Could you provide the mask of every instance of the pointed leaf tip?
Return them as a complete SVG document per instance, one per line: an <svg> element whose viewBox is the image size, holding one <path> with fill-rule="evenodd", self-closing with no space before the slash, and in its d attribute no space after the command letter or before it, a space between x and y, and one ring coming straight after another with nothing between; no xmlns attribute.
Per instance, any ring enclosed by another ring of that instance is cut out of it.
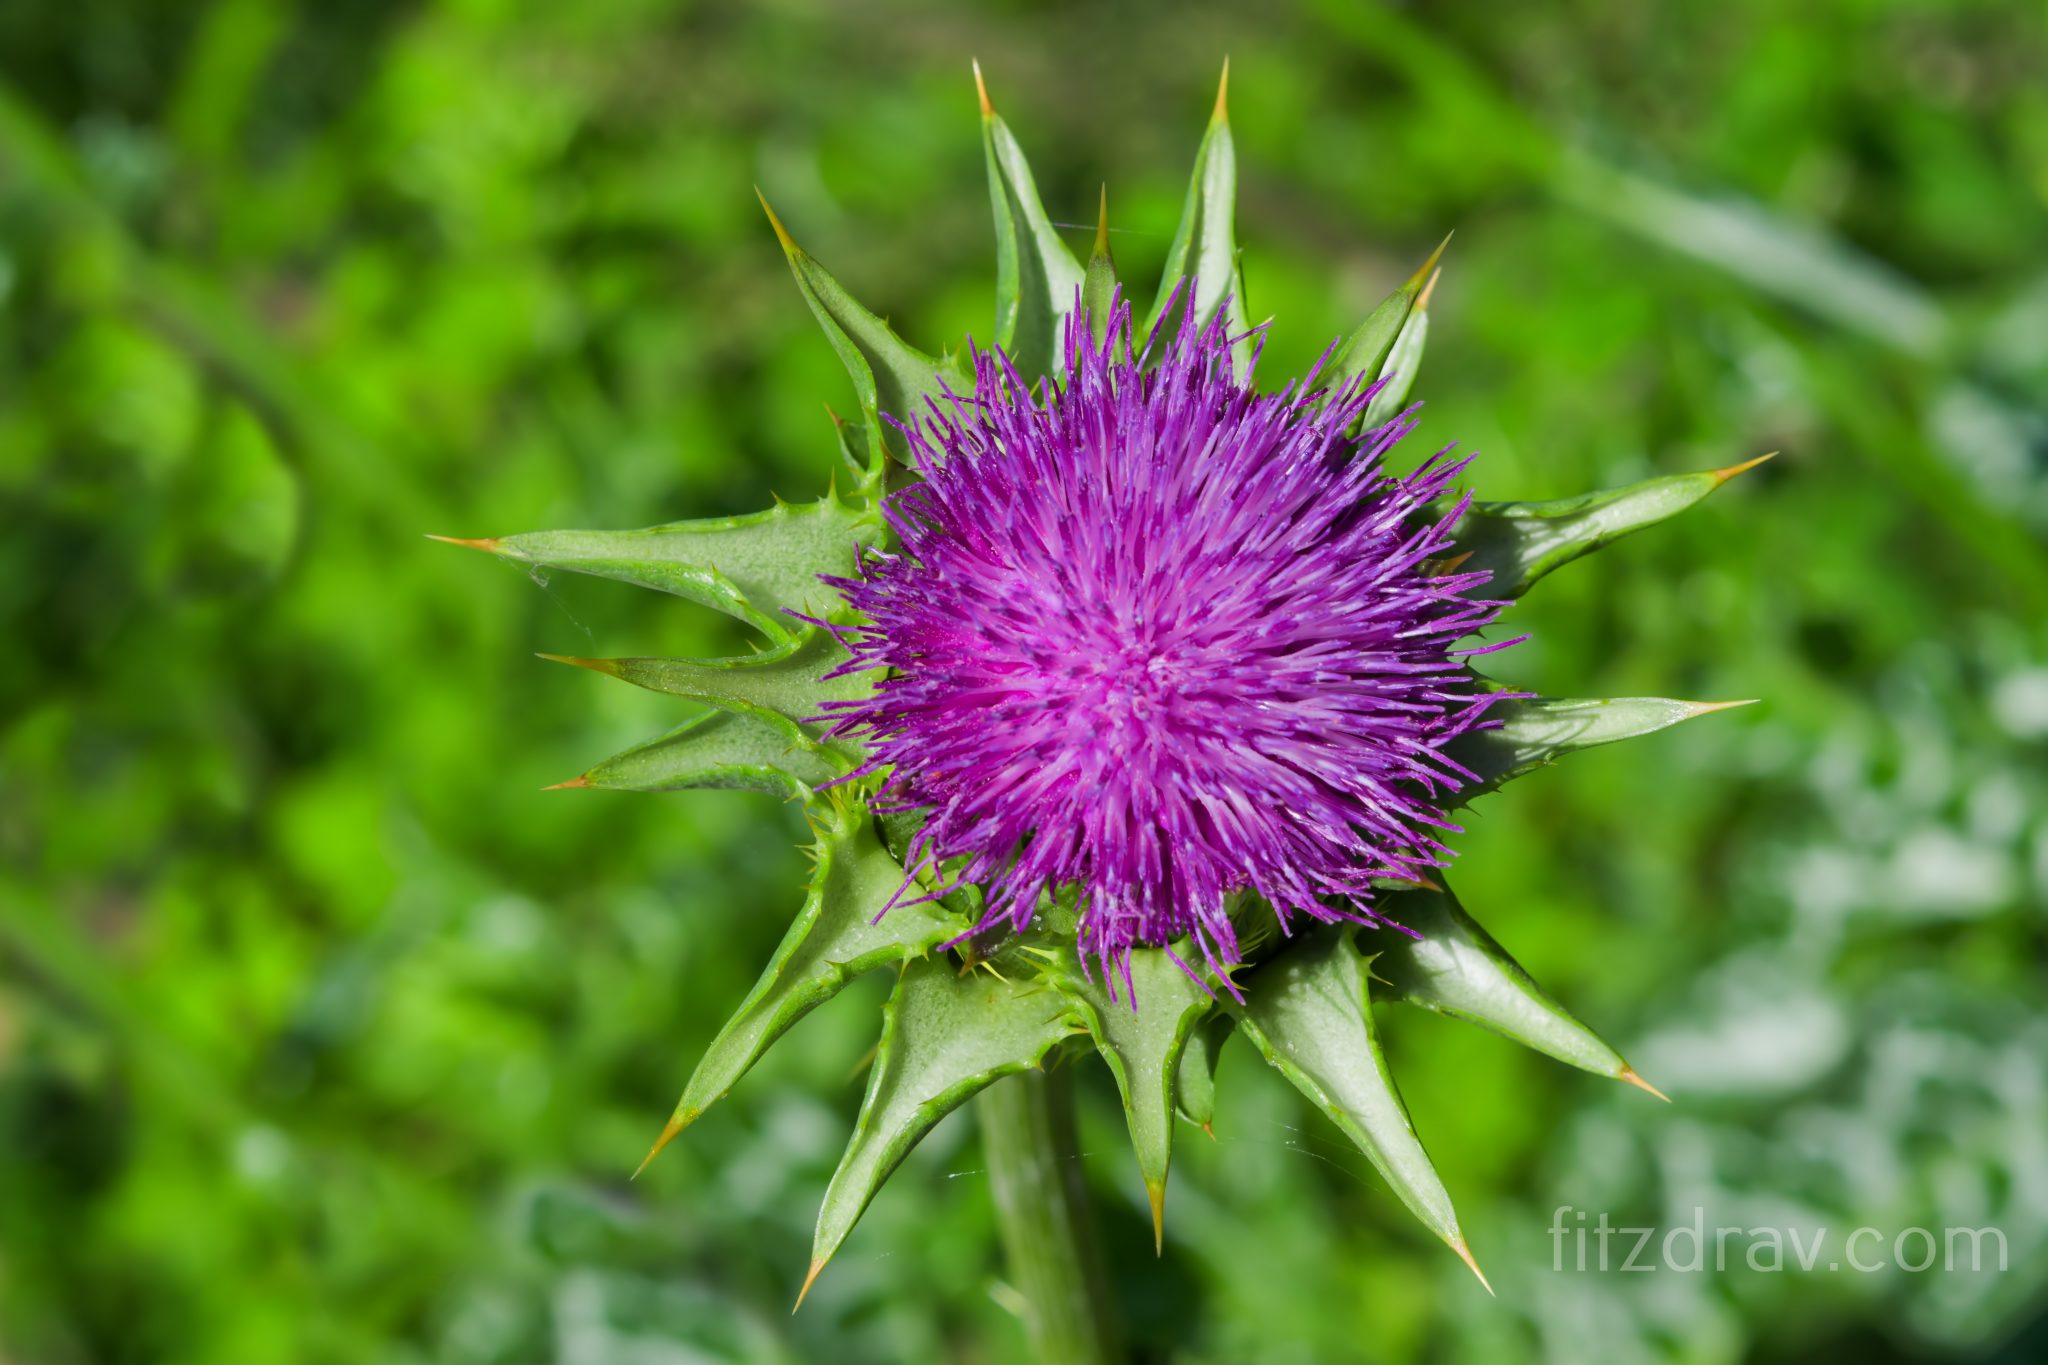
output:
<svg viewBox="0 0 2048 1365"><path fill-rule="evenodd" d="M1022 147L1002 119L991 113L983 122L983 141L996 237L996 340L1016 365L1027 384L1063 369L1062 331L1065 317L1073 310L1087 274L1046 211Z"/></svg>
<svg viewBox="0 0 2048 1365"><path fill-rule="evenodd" d="M1627 1068L1624 1059L1539 986L1521 965L1446 890L1439 892L1393 892L1380 902L1388 918L1420 938L1389 931L1382 936L1383 949L1372 961L1373 978L1386 984L1391 994L1421 1008L1484 1027L1542 1053L1595 1074L1619 1079Z"/></svg>
<svg viewBox="0 0 2048 1365"><path fill-rule="evenodd" d="M856 571L860 547L882 539L880 521L867 506L847 504L830 495L813 503L794 505L778 500L768 509L750 514L676 522L630 530L550 530L508 536L494 543L497 556L546 571L558 570L612 580L681 597L746 623L771 642L784 642L802 629L791 613L814 616L830 609L838 598L818 575L846 576Z"/></svg>
<svg viewBox="0 0 2048 1365"><path fill-rule="evenodd" d="M1711 702L1694 702L1686 704L1688 709L1685 720L1701 716L1758 704L1760 699L1752 698Z"/></svg>
<svg viewBox="0 0 2048 1365"><path fill-rule="evenodd" d="M1406 400L1422 358L1428 331L1427 306L1438 278L1439 264L1454 234L1448 234L1415 272L1375 307L1358 329L1345 341L1329 374L1333 392L1354 383L1369 384L1379 380L1388 381L1357 421L1361 428L1376 427L1398 412Z"/></svg>
<svg viewBox="0 0 2048 1365"><path fill-rule="evenodd" d="M814 1259L823 1263L842 1245L872 1198L911 1150L948 1112L1001 1078L1038 1067L1049 1050L1073 1032L1076 1020L1060 996L1039 986L1014 983L984 971L956 977L952 965L935 956L915 958L908 962L883 1013L883 1033L854 1132L824 1198L813 1240Z"/></svg>
<svg viewBox="0 0 2048 1365"><path fill-rule="evenodd" d="M1054 977L1055 985L1079 1006L1080 1020L1113 1074L1121 1098L1137 1163L1153 1211L1156 1249L1163 1247L1163 1199L1169 1173L1177 1097L1200 1120L1213 1113L1213 1096L1194 1093L1207 1087L1213 1071L1213 1037L1205 1035L1196 1047L1203 1055L1189 1062L1188 1047L1214 1013L1213 987L1191 975L1183 963L1188 945L1181 944L1182 956L1161 948L1135 951L1128 962L1129 989L1112 996L1102 982L1088 981L1070 968Z"/></svg>
<svg viewBox="0 0 2048 1365"><path fill-rule="evenodd" d="M1371 1009L1366 958L1357 950L1357 926L1322 926L1297 940L1294 947L1259 967L1248 985L1237 1025L1262 1054L1360 1149L1410 1211L1447 1245L1457 1250L1463 1240L1449 1196L1416 1134L1383 1056Z"/></svg>
<svg viewBox="0 0 2048 1365"><path fill-rule="evenodd" d="M1432 284L1440 266L1441 261L1455 235L1455 229L1449 231L1427 259L1410 277L1404 287L1411 296L1423 294L1424 286Z"/></svg>
<svg viewBox="0 0 2048 1365"><path fill-rule="evenodd" d="M1773 450L1747 461L1710 472L1717 485L1723 484L1744 473L1776 457L1779 452Z"/></svg>
<svg viewBox="0 0 2048 1365"><path fill-rule="evenodd" d="M1671 1103L1669 1096L1643 1078L1630 1067L1624 1066L1617 1079L1643 1090L1658 1099L1667 1103Z"/></svg>
<svg viewBox="0 0 2048 1365"><path fill-rule="evenodd" d="M1451 1248L1464 1262L1486 1290L1490 1296L1498 1297L1478 1265L1463 1237L1460 1236L1450 1241Z"/></svg>
<svg viewBox="0 0 2048 1365"><path fill-rule="evenodd" d="M995 112L986 88L982 70L977 59L970 59L975 82L981 115L985 118L992 117Z"/></svg>
<svg viewBox="0 0 2048 1365"><path fill-rule="evenodd" d="M620 675L620 666L617 660L605 660L553 654L541 652L535 656L548 661L605 673L615 677Z"/></svg>
<svg viewBox="0 0 2048 1365"><path fill-rule="evenodd" d="M1169 307L1186 311L1193 325L1206 326L1228 299L1226 324L1232 338L1232 365L1241 373L1250 362L1250 323L1233 224L1238 181L1234 141L1227 119L1227 61L1213 118L1199 142L1181 217L1165 259L1153 305L1135 334L1141 338L1152 336L1164 319ZM1193 283L1192 299L1178 286Z"/></svg>
<svg viewBox="0 0 2048 1365"><path fill-rule="evenodd" d="M1445 746L1445 753L1478 779L1464 783L1457 795L1457 805L1467 805L1482 795L1573 752L1656 733L1704 714L1729 708L1729 703L1698 703L1651 697L1574 699L1523 697L1496 701L1487 714L1495 728L1467 730Z"/></svg>
<svg viewBox="0 0 2048 1365"><path fill-rule="evenodd" d="M1412 310L1417 314L1426 312L1433 294L1441 275L1441 268L1436 268L1430 275L1417 297Z"/></svg>
<svg viewBox="0 0 2048 1365"><path fill-rule="evenodd" d="M881 472L886 446L879 415L887 413L910 419L925 411L927 402L945 402L949 384L939 361L908 344L890 328L886 320L861 304L820 264L794 242L757 186L757 194L778 236L799 289L853 383L870 448L871 470Z"/></svg>
<svg viewBox="0 0 2048 1365"><path fill-rule="evenodd" d="M928 960L922 955L958 933L962 927L934 903L890 904L904 886L904 870L884 845L864 812L845 810L836 804L809 810L819 842L810 848L815 862L803 905L757 982L706 1049L676 1105L676 1117L684 1126L721 1099L788 1029L862 973L902 962Z"/></svg>
<svg viewBox="0 0 2048 1365"><path fill-rule="evenodd" d="M496 538L457 538L428 533L425 538L438 542L495 553L499 549L500 541Z"/></svg>
<svg viewBox="0 0 2048 1365"><path fill-rule="evenodd" d="M816 1259L810 1264L805 1281L801 1287L795 1303L792 1308L792 1317L799 1310L819 1275L828 1263L829 1257Z"/></svg>
<svg viewBox="0 0 2048 1365"><path fill-rule="evenodd" d="M786 255L793 256L799 254L800 250L767 200L761 188L755 185L757 197Z"/></svg>
<svg viewBox="0 0 2048 1365"><path fill-rule="evenodd" d="M1116 270L1110 247L1107 213L1107 188L1105 182L1100 191L1097 227L1093 246L1085 267L1082 285L1081 307L1088 317L1092 338L1098 346L1107 338L1113 302L1117 292Z"/></svg>
<svg viewBox="0 0 2048 1365"><path fill-rule="evenodd" d="M671 1116L660 1134L629 1179L636 1180L668 1144L687 1127L694 1115L685 1116L679 1114Z"/></svg>
<svg viewBox="0 0 2048 1365"><path fill-rule="evenodd" d="M1485 570L1492 576L1482 589L1487 598L1517 598L1547 574L1628 534L1667 519L1701 501L1734 474L1754 465L1756 461L1727 470L1664 476L1631 485L1541 502L1485 502L1472 504L1453 532L1456 545L1474 553L1467 571Z"/></svg>
<svg viewBox="0 0 2048 1365"><path fill-rule="evenodd" d="M586 774L577 776L565 781L543 787L541 791L550 791L588 788L592 785Z"/></svg>

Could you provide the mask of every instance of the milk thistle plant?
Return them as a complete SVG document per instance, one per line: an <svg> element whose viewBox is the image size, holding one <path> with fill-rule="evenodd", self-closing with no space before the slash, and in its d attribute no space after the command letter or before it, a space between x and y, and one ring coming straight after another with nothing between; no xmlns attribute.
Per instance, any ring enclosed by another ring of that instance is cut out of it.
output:
<svg viewBox="0 0 2048 1365"><path fill-rule="evenodd" d="M1097 1053L1119 1087L1157 1238L1177 1120L1212 1131L1218 1051L1236 1033L1354 1141L1412 1213L1478 1272L1444 1187L1412 1128L1375 1036L1372 1004L1395 999L1486 1026L1570 1064L1651 1090L1618 1054L1544 991L1462 907L1443 875L1460 807L1564 753L1656 731L1724 705L1641 698L1561 701L1502 689L1476 671L1501 612L1553 569L1695 503L1746 465L1546 502L1476 502L1457 486L1467 459L1441 450L1398 475L1388 461L1415 425L1407 399L1424 347L1439 251L1304 375L1266 394L1252 387L1263 333L1247 312L1234 239L1235 156L1221 88L1154 302L1141 318L1126 301L1109 253L1105 197L1091 257L1078 261L1047 216L1019 145L981 88L981 124L996 227L998 294L991 342L936 359L903 341L770 220L802 294L852 377L858 412L836 423L848 491L747 516L620 532L556 531L465 542L510 560L625 580L729 613L760 634L759 653L733 659L561 659L710 709L560 786L622 790L750 789L801 802L815 835L809 891L780 947L698 1064L648 1160L722 1097L787 1029L863 971L896 971L860 1113L817 1224L806 1293L889 1175L937 1120L976 1095L1014 1275L1046 1355L1092 1359L1108 1352L1103 1281L1088 1259L1061 1068Z"/></svg>

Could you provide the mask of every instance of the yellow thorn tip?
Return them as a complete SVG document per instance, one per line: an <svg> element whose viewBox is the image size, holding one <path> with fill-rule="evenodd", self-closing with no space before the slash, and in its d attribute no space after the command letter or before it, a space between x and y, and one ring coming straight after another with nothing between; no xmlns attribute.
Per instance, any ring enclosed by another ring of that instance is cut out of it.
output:
<svg viewBox="0 0 2048 1365"><path fill-rule="evenodd" d="M1497 1296L1478 1265L1465 1241L1460 1236L1451 1240L1449 1244L1455 1252L1464 1262L1486 1290L1490 1296Z"/></svg>
<svg viewBox="0 0 2048 1365"><path fill-rule="evenodd" d="M428 533L425 538L438 542L495 553L498 549L500 542L495 538L483 538L471 539L450 537Z"/></svg>
<svg viewBox="0 0 2048 1365"><path fill-rule="evenodd" d="M787 255L796 255L799 250L770 204L765 197L765 193L756 185L757 198L768 218L782 248Z"/></svg>
<svg viewBox="0 0 2048 1365"><path fill-rule="evenodd" d="M1214 121L1226 121L1228 113L1227 108L1227 97L1230 61L1227 55L1223 63L1216 99L1212 116Z"/></svg>
<svg viewBox="0 0 2048 1365"><path fill-rule="evenodd" d="M1712 471L1712 475L1717 485L1724 484L1737 476L1774 458L1780 452L1772 451L1735 465Z"/></svg>
<svg viewBox="0 0 2048 1365"><path fill-rule="evenodd" d="M1440 268L1433 271L1417 297L1414 307L1416 313L1425 313L1441 275Z"/></svg>
<svg viewBox="0 0 2048 1365"><path fill-rule="evenodd" d="M984 118L992 117L995 113L985 85L983 74L977 59L970 59L979 101L980 112Z"/></svg>
<svg viewBox="0 0 2048 1365"><path fill-rule="evenodd" d="M1108 234L1107 209L1107 189L1106 182L1101 186L1096 236L1092 253L1098 257L1107 258L1110 253Z"/></svg>
<svg viewBox="0 0 2048 1365"><path fill-rule="evenodd" d="M579 775L568 780L544 787L540 790L548 791L589 788L591 784L586 775Z"/></svg>
<svg viewBox="0 0 2048 1365"><path fill-rule="evenodd" d="M595 659L546 653L538 653L536 657L549 661L591 670L617 676L618 668L616 661Z"/></svg>
<svg viewBox="0 0 2048 1365"><path fill-rule="evenodd" d="M642 1161L636 1168L631 1178L636 1181L661 1151L687 1126L690 1117L672 1116Z"/></svg>
<svg viewBox="0 0 2048 1365"><path fill-rule="evenodd" d="M1151 1211L1155 1235L1155 1256L1163 1256L1163 1216L1164 1182L1146 1181L1146 1188Z"/></svg>
<svg viewBox="0 0 2048 1365"><path fill-rule="evenodd" d="M1761 699L1752 698L1714 702L1699 702L1689 703L1689 718L1733 709L1755 704Z"/></svg>
<svg viewBox="0 0 2048 1365"><path fill-rule="evenodd" d="M829 1258L818 1258L811 1262L806 1278L800 1290L792 1310L792 1317L798 1311L819 1275L828 1263Z"/></svg>
<svg viewBox="0 0 2048 1365"><path fill-rule="evenodd" d="M1667 1103L1671 1103L1669 1097L1656 1087L1648 1082L1631 1068L1625 1065L1617 1079L1634 1086Z"/></svg>
<svg viewBox="0 0 2048 1365"><path fill-rule="evenodd" d="M1425 261L1409 278L1404 286L1410 293L1421 293L1426 300L1425 285L1433 286L1440 262L1455 234L1453 229L1439 244ZM1424 306L1419 302L1416 307Z"/></svg>

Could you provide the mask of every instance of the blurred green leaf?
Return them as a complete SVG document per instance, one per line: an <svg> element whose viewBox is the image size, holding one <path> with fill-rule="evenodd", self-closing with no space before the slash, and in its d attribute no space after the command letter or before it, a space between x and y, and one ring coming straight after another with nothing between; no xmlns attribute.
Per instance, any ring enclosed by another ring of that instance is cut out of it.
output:
<svg viewBox="0 0 2048 1365"><path fill-rule="evenodd" d="M1731 196L1703 197L1604 163L1583 150L1572 149L1562 159L1556 185L1569 203L1727 272L1753 286L1811 310L1830 321L1923 360L1935 358L1951 341L1948 321L1938 305L1901 276L1833 236Z"/></svg>

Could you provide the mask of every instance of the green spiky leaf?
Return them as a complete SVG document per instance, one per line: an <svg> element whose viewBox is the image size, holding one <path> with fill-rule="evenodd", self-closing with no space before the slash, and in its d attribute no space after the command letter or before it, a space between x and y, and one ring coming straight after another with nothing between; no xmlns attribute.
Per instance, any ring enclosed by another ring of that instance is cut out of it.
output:
<svg viewBox="0 0 2048 1365"><path fill-rule="evenodd" d="M1422 294L1449 243L1448 236L1422 266L1374 309L1357 331L1347 339L1329 369L1329 386L1332 392L1358 380L1370 385L1388 370L1392 357ZM1402 364L1398 368L1412 371L1413 364ZM1418 344L1415 360L1420 359Z"/></svg>
<svg viewBox="0 0 2048 1365"><path fill-rule="evenodd" d="M1112 999L1104 980L1086 981L1074 974L1059 977L1060 988L1076 1001L1084 1024L1116 1080L1141 1173L1153 1211L1156 1241L1162 1234L1162 1201L1170 1163L1177 1072L1187 1043L1203 1019L1216 1009L1215 992L1189 976L1165 950L1140 948L1130 956L1130 982L1136 1001Z"/></svg>
<svg viewBox="0 0 2048 1365"><path fill-rule="evenodd" d="M790 237L763 197L762 201L801 291L852 379L872 451L879 453L885 447L884 426L878 419L882 412L906 421L926 416L928 401L945 402L942 376L953 380L956 391L963 389L954 371L901 339L884 320L864 307Z"/></svg>
<svg viewBox="0 0 2048 1365"><path fill-rule="evenodd" d="M997 340L1028 383L1061 368L1062 323L1075 306L1076 295L1084 280L1084 271L1051 222L1041 202L1027 159L1012 133L982 92L982 129L997 243Z"/></svg>
<svg viewBox="0 0 2048 1365"><path fill-rule="evenodd" d="M658 792L691 789L729 789L761 791L787 799L803 799L815 788L850 770L842 757L790 727L772 725L746 713L714 710L654 739L606 759L567 785L625 791Z"/></svg>
<svg viewBox="0 0 2048 1365"><path fill-rule="evenodd" d="M1734 476L1762 462L1755 460L1726 469L1657 478L1628 486L1543 502L1475 502L1458 522L1453 537L1458 551L1470 553L1460 571L1487 571L1494 576L1474 592L1501 599L1518 598L1545 575L1636 530L1660 522L1694 505Z"/></svg>
<svg viewBox="0 0 2048 1365"><path fill-rule="evenodd" d="M1215 314L1227 293L1230 298L1229 328L1233 337L1242 337L1250 326L1234 233L1234 212L1237 177L1234 143L1227 117L1227 63L1212 118L1199 146L1182 216L1168 251L1157 298L1137 340L1142 344L1164 317L1173 288L1189 276L1196 276L1197 290L1194 301L1197 321L1205 325ZM1233 358L1241 373L1249 354L1248 339L1233 344Z"/></svg>
<svg viewBox="0 0 2048 1365"><path fill-rule="evenodd" d="M906 899L883 913L904 883L904 870L882 845L865 815L834 802L817 831L816 860L805 903L750 993L715 1037L690 1078L655 1152L726 1094L777 1039L808 1012L837 993L854 976L885 965L917 960L964 927L935 904Z"/></svg>
<svg viewBox="0 0 2048 1365"><path fill-rule="evenodd" d="M836 606L839 600L818 574L852 574L860 547L880 543L882 520L872 511L829 497L808 505L780 504L764 512L734 517L680 522L631 531L544 531L468 543L515 562L614 579L681 596L746 621L776 641L785 640L802 627L784 613L793 610L816 616Z"/></svg>
<svg viewBox="0 0 2048 1365"><path fill-rule="evenodd" d="M1459 805L1572 752L1647 735L1702 715L1747 703L1739 702L1694 702L1660 698L1565 699L1535 698L1497 701L1487 712L1489 719L1500 721L1496 728L1468 731L1446 744L1445 755L1479 777L1477 782L1469 782L1456 794Z"/></svg>
<svg viewBox="0 0 2048 1365"><path fill-rule="evenodd" d="M1426 306L1417 306L1407 319L1393 345L1384 366L1387 383L1373 398L1360 419L1360 427L1367 430L1395 418L1406 402L1418 372L1428 336L1429 320Z"/></svg>
<svg viewBox="0 0 2048 1365"><path fill-rule="evenodd" d="M1246 999L1239 1016L1242 1029L1263 1055L1360 1148L1416 1217L1461 1255L1469 1258L1449 1196L1416 1135L1381 1052L1369 1007L1366 962L1355 947L1356 925L1323 926L1301 937L1294 947L1260 968L1245 984Z"/></svg>
<svg viewBox="0 0 2048 1365"><path fill-rule="evenodd" d="M1384 896L1377 905L1382 914L1423 936L1417 941L1391 928L1373 933L1373 946L1381 950L1371 968L1396 997L1429 1010L1482 1025L1524 1045L1582 1069L1619 1080L1634 1076L1621 1056L1552 998L1466 911L1451 892L1420 888Z"/></svg>
<svg viewBox="0 0 2048 1365"><path fill-rule="evenodd" d="M715 659L637 657L599 660L550 655L542 657L602 672L633 684L753 717L797 742L815 739L826 727L815 722L828 702L857 699L872 689L872 677L864 673L835 678L828 676L851 656L829 631L815 628L772 649L750 656Z"/></svg>
<svg viewBox="0 0 2048 1365"><path fill-rule="evenodd" d="M1082 304L1090 320L1091 332L1097 345L1101 344L1107 334L1118 283L1109 243L1107 212L1107 193L1105 185L1101 195L1096 236L1086 268L1082 293Z"/></svg>
<svg viewBox="0 0 2048 1365"><path fill-rule="evenodd" d="M983 969L962 974L944 957L929 957L908 964L885 1011L881 1039L855 1130L826 1193L814 1239L814 1272L836 1252L884 1181L938 1120L996 1079L1037 1065L1048 1051L1078 1027L1065 996L1044 984L1012 982Z"/></svg>
<svg viewBox="0 0 2048 1365"><path fill-rule="evenodd" d="M1176 1107L1183 1117L1206 1130L1212 1130L1216 1112L1215 1076L1223 1047L1235 1023L1234 1016L1220 1009L1191 1034L1181 1055L1175 1082Z"/></svg>

